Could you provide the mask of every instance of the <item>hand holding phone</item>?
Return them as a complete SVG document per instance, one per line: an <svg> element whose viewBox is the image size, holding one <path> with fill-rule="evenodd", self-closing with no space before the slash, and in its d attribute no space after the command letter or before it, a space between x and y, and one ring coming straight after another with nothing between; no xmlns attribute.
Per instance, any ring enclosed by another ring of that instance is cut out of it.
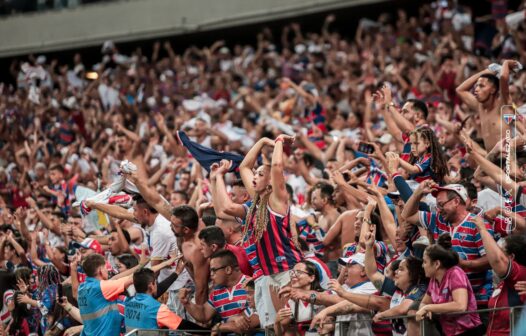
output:
<svg viewBox="0 0 526 336"><path fill-rule="evenodd" d="M374 153L374 147L370 144L364 142L360 142L358 147L358 151L359 151L366 154L370 154Z"/></svg>

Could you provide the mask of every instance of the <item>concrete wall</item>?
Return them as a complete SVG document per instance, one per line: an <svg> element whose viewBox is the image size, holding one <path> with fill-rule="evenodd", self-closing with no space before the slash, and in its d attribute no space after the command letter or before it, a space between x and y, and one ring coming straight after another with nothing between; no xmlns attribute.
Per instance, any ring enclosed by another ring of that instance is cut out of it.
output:
<svg viewBox="0 0 526 336"><path fill-rule="evenodd" d="M54 51L78 47L101 45L103 41L110 39L120 42L183 34L187 32L205 31L302 15L341 8L380 2L386 0L128 0L80 6L79 8L11 16L0 20L0 57L13 56L36 52Z"/></svg>

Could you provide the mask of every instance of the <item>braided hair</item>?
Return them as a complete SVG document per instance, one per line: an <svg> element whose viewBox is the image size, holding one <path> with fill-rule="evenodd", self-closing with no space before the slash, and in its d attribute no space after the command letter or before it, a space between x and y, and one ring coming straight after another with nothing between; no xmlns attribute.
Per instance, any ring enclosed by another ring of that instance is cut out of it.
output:
<svg viewBox="0 0 526 336"><path fill-rule="evenodd" d="M249 239L249 227L253 228L251 234L256 242L260 240L264 233L267 229L269 221L268 210L268 205L271 193L271 187L269 183L265 193L257 193L247 213L245 220L245 225L243 226L242 241L244 242ZM292 232L292 243L300 250L298 239L298 236ZM254 225L250 224L254 221ZM290 229L295 230L295 227Z"/></svg>
<svg viewBox="0 0 526 336"><path fill-rule="evenodd" d="M257 242L262 236L268 225L267 207L271 192L267 192L261 196L260 194L256 194L255 198L250 207L247 213L245 224L243 230L243 241L248 240L249 227L255 216L255 221L252 234Z"/></svg>
<svg viewBox="0 0 526 336"><path fill-rule="evenodd" d="M420 139L426 141L429 145L428 151L431 155L431 169L437 182L440 183L442 182L444 178L448 173L447 163L441 147L436 136L431 128L427 127L421 127L410 133L413 135L420 137Z"/></svg>
<svg viewBox="0 0 526 336"><path fill-rule="evenodd" d="M60 275L57 269L51 264L45 264L38 269L39 289L40 293L44 292L50 286L59 284L61 281Z"/></svg>

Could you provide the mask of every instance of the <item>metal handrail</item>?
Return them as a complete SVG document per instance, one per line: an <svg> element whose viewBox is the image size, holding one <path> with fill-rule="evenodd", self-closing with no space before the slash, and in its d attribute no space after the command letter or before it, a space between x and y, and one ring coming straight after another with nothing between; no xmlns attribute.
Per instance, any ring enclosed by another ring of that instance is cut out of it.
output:
<svg viewBox="0 0 526 336"><path fill-rule="evenodd" d="M486 313L506 310L510 310L510 334L514 336L515 318L515 311L519 309L521 310L526 308L522 306L516 306L512 307L502 307L488 308L459 312L436 314L432 314L435 316L453 316L477 313ZM158 329L134 329L124 335L126 336L131 336L138 335L139 332L156 331L166 333L185 334L183 333L203 334L203 333L207 334L211 331L205 330L180 330ZM335 321L327 322L326 324L342 325L360 322L370 322L374 320L370 318L361 318L361 319L342 321ZM400 315L382 318L381 321L388 321L392 320L413 318L417 315L411 314L407 314L405 315ZM267 335L269 335L269 329L255 329L249 333L263 332ZM424 321L421 321L420 325L421 335L425 336ZM229 332L222 333L218 335L225 334L232 334Z"/></svg>

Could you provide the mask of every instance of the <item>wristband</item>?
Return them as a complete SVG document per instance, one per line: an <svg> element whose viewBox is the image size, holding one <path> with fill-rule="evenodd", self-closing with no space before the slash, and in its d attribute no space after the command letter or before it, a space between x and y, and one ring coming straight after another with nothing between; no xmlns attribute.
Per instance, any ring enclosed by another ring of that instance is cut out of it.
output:
<svg viewBox="0 0 526 336"><path fill-rule="evenodd" d="M315 304L317 297L316 293L311 293L309 298L309 302L312 304Z"/></svg>

